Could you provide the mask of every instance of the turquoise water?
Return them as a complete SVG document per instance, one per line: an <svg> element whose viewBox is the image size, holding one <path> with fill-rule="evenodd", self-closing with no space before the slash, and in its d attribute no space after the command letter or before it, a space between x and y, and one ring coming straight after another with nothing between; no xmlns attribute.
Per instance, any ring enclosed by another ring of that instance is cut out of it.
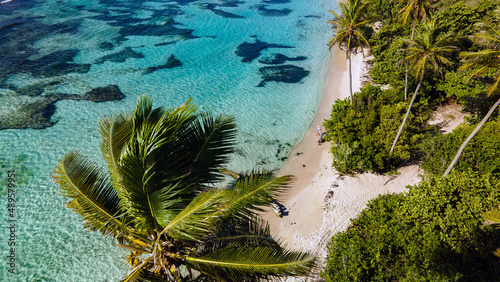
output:
<svg viewBox="0 0 500 282"><path fill-rule="evenodd" d="M65 199L59 195L57 186L49 180L51 171L66 151L77 149L98 162L102 162L99 147L98 119L103 116L133 110L138 95L150 95L156 106L177 107L190 98L203 110L235 115L239 130L239 146L229 167L236 171L246 171L256 168L277 169L282 165L293 146L299 142L315 113L322 92L328 57L326 45L331 34L327 21L329 17L328 9L334 8L332 1L280 0L217 1L114 1L104 0L28 1L15 0L0 5L0 118L19 109L18 102L46 97L55 94L83 94L97 87L116 85L126 96L123 100L99 103L68 100L58 101L48 120L56 124L40 129L0 129L0 205L2 220L0 235L0 281L117 281L127 271L119 259L125 255L110 238L104 241L99 234L87 232L81 228L80 217L64 207ZM8 169L15 169L17 182L15 214L12 218L8 212L7 173ZM8 273L10 225L9 218L15 220L15 235L16 275ZM278 54L294 59L276 64L268 64ZM261 73L280 74L266 81ZM31 96L26 95L26 89L30 89Z"/></svg>

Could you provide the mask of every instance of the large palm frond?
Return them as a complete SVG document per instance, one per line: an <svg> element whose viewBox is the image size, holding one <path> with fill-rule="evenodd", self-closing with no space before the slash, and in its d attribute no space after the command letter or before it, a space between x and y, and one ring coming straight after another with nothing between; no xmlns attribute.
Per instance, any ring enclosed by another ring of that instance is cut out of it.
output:
<svg viewBox="0 0 500 282"><path fill-rule="evenodd" d="M237 218L244 217L253 217L255 213L264 211L263 207L267 207L271 204L273 199L278 199L289 186L292 179L290 175L277 177L271 172L263 171L265 172L256 172L249 175L240 177L237 181L233 189L227 194L230 198L225 209L218 212L218 213Z"/></svg>
<svg viewBox="0 0 500 282"><path fill-rule="evenodd" d="M185 149L179 146L175 146L176 132L191 120L196 118L194 106L185 105L173 110L164 111L163 108L152 109L151 100L142 96L138 101L138 105L133 115L133 131L127 146L123 149L118 170L121 178L117 189L123 208L128 211L135 221L137 229L146 230L159 230L174 218L181 209L176 206L183 201L182 193L184 189L181 182L188 173L183 167L186 162ZM174 168L170 170L166 163L172 164Z"/></svg>
<svg viewBox="0 0 500 282"><path fill-rule="evenodd" d="M239 246L265 246L277 248L277 250L282 249L280 242L276 240L271 236L269 224L257 216L250 218L239 218L237 219L232 217L224 219L224 224L218 226L211 236L204 240L198 247L198 252L201 254L209 253L217 249L228 246L238 247Z"/></svg>
<svg viewBox="0 0 500 282"><path fill-rule="evenodd" d="M481 32L476 34L471 37L475 42L487 48L483 50L475 52L460 52L460 57L464 59L464 63L459 69L460 71L469 70L476 68L468 78L467 81L474 77L483 73L490 68L497 68L500 64L500 32L496 29L488 25L484 25L485 29ZM497 90L500 82L500 71L497 71L495 81L488 89L488 95L490 95Z"/></svg>
<svg viewBox="0 0 500 282"><path fill-rule="evenodd" d="M234 150L235 145L236 127L235 118L224 115L218 115L214 116L210 113L202 113L197 120L193 121L179 136L179 140L182 144L186 148L192 162L190 166L190 175L189 180L194 183L203 183L210 184L221 181L224 175L219 170L229 161L229 156Z"/></svg>
<svg viewBox="0 0 500 282"><path fill-rule="evenodd" d="M78 152L73 151L66 154L62 159L53 172L52 179L60 185L62 195L73 199L66 205L82 216L84 221L84 227L94 231L99 231L105 236L111 235L121 241L125 240L132 241L134 237L133 232L126 224L119 207L119 199L116 192L109 181L107 173L95 164L91 162Z"/></svg>
<svg viewBox="0 0 500 282"><path fill-rule="evenodd" d="M303 252L294 252L286 250L278 250L266 246L236 247L229 246L215 251L199 257L183 255L175 256L186 261L188 267L191 267L203 273L210 273L217 276L218 280L242 281L255 280L263 276L276 277L291 275L307 275L313 270L315 262L315 258Z"/></svg>
<svg viewBox="0 0 500 282"><path fill-rule="evenodd" d="M414 22L419 22L426 18L431 18L431 8L429 0L400 0L407 4L401 9L399 13L401 17L403 24L406 25L412 18Z"/></svg>
<svg viewBox="0 0 500 282"><path fill-rule="evenodd" d="M225 204L223 194L227 193L227 191L219 189L214 189L212 190L202 192L195 197L190 204L186 207L174 218L169 222L161 232L177 240L199 241L203 237L208 236L212 223L216 217L216 211L223 209Z"/></svg>
<svg viewBox="0 0 500 282"><path fill-rule="evenodd" d="M121 180L118 172L119 162L122 152L128 143L130 139L132 131L132 122L129 116L121 114L120 115L104 118L101 119L98 124L102 140L101 143L101 149L104 159L107 161L109 170L113 181L117 186Z"/></svg>

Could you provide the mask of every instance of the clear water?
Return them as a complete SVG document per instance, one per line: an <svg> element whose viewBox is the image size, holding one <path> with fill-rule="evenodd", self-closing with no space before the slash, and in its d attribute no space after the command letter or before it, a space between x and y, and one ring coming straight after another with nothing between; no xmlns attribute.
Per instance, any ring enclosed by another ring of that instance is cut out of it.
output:
<svg viewBox="0 0 500 282"><path fill-rule="evenodd" d="M328 57L326 45L331 34L327 21L335 2L324 0L269 1L259 0L224 1L188 1L86 0L46 1L14 0L0 5L0 44L21 52L35 50L29 59L35 61L55 52L74 49L78 51L70 63L91 65L89 71L84 73L73 72L36 76L24 66L16 66L8 53L0 53L2 73L0 88L0 114L15 110L10 101L28 99L15 93L12 89L38 85L43 85L43 93L83 94L97 87L116 84L126 96L124 100L100 103L66 100L55 103L57 108L51 119L57 124L44 129L8 129L0 131L0 223L0 281L118 281L126 271L120 258L126 255L110 239L104 240L99 234L86 232L79 221L80 217L64 207L66 199L58 194L58 188L50 179L51 171L67 151L77 149L96 161L101 162L97 121L101 116L130 111L134 108L138 94L153 97L154 106L177 107L191 97L200 109L236 116L239 130L239 147L229 166L236 171L246 171L257 168L276 169L283 164L292 147L299 142L315 113L322 92ZM256 87L263 81L258 69L269 66L258 61L278 52L292 58L304 56L305 60L285 62L310 72L307 76L294 83L267 81L263 87ZM8 273L9 237L7 175L8 169L15 169L17 182L15 216L15 233L16 275ZM235 53L241 43L257 41L288 46L294 48L267 48L252 62L245 62ZM161 25L175 19L180 34L168 35L148 32L150 25ZM165 64L172 54L183 64L179 67L161 69L146 74L148 68ZM114 60L104 56L130 49L142 55ZM22 31L7 32L11 21L21 22ZM138 32L123 32L134 25L142 27ZM107 48L101 44L108 41Z"/></svg>

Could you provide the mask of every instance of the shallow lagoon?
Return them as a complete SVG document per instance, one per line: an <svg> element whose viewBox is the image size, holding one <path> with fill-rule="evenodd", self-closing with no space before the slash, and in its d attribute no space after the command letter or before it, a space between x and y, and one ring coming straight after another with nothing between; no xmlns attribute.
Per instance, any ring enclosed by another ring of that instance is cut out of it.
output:
<svg viewBox="0 0 500 282"><path fill-rule="evenodd" d="M126 97L122 100L98 103L87 101L62 100L54 103L54 112L46 111L47 119L54 124L43 129L6 129L0 131L0 164L2 171L0 198L2 221L0 263L6 259L9 232L4 229L8 222L6 183L6 170L15 169L18 186L16 194L16 263L17 279L25 281L117 281L125 271L119 258L126 255L109 240L104 241L98 233L86 233L81 227L80 217L64 207L65 199L58 194L58 188L50 179L51 170L66 151L77 149L101 163L97 125L98 117L133 110L138 95L150 95L156 106L177 107L190 98L203 110L235 115L239 126L239 147L229 167L236 171L246 171L257 168L276 169L282 165L291 149L301 138L313 117L321 95L328 57L326 44L331 34L327 25L329 1L282 0L246 1L110 1L106 0L76 1L13 1L0 5L0 118L4 118L28 102L37 101L55 94L84 94L98 87L116 85ZM12 281L7 267L2 262L0 281Z"/></svg>

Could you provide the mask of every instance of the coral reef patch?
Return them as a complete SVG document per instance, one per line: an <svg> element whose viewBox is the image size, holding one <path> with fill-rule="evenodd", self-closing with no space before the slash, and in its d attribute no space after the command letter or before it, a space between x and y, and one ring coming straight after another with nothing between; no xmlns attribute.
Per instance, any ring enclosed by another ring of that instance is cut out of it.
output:
<svg viewBox="0 0 500 282"><path fill-rule="evenodd" d="M176 67L180 67L182 66L182 62L180 60L176 59L174 55L171 55L165 64L153 67L149 67L145 72L146 73L151 73L161 69L171 69Z"/></svg>
<svg viewBox="0 0 500 282"><path fill-rule="evenodd" d="M281 65L277 66L261 67L259 71L262 77L262 81L260 83L257 87L263 87L267 82L272 81L288 83L297 83L301 81L305 77L309 75L310 71L308 71L303 68L297 66L291 65Z"/></svg>
<svg viewBox="0 0 500 282"><path fill-rule="evenodd" d="M4 95L2 98L3 104L0 104L0 130L5 129L23 129L27 128L38 129L42 129L53 125L57 122L51 121L51 116L55 113L56 107L55 102L62 100L87 100L95 102L102 102L120 100L126 97L115 84L108 86L95 88L83 95L71 94L61 94L57 93L35 97L25 96L20 100L19 95Z"/></svg>
<svg viewBox="0 0 500 282"><path fill-rule="evenodd" d="M242 62L252 62L252 61L260 56L262 51L271 48L292 48L294 47L283 45L266 43L257 39L255 43L251 43L245 42L241 44L238 46L236 52L235 50L236 55L242 58Z"/></svg>

